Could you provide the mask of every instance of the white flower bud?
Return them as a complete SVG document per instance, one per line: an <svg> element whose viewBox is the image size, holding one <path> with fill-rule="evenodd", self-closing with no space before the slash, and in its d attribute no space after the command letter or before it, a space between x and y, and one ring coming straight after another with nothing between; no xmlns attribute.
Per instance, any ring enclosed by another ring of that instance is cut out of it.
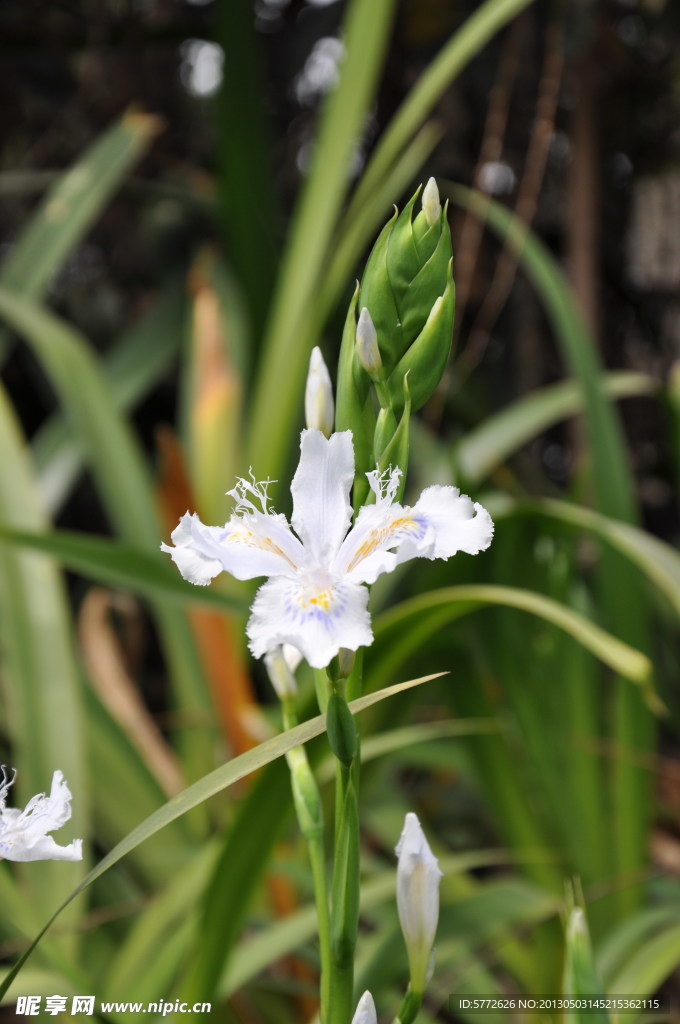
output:
<svg viewBox="0 0 680 1024"><path fill-rule="evenodd" d="M334 404L332 386L329 373L321 352L318 347L314 347L311 353L305 393L305 406L306 424L308 428L319 429L328 439L333 431L334 421Z"/></svg>
<svg viewBox="0 0 680 1024"><path fill-rule="evenodd" d="M369 991L365 991L359 1001L354 1015L351 1024L377 1024L377 1017L376 1010L373 998Z"/></svg>
<svg viewBox="0 0 680 1024"><path fill-rule="evenodd" d="M376 330L367 307L362 307L360 314L356 334L357 355L362 366L371 377L378 375L382 369L382 361L379 349Z"/></svg>
<svg viewBox="0 0 680 1024"><path fill-rule="evenodd" d="M279 645L269 650L264 656L265 666L271 682L280 700L296 697L297 687L294 671L284 649ZM290 644L285 646L290 648Z"/></svg>
<svg viewBox="0 0 680 1024"><path fill-rule="evenodd" d="M437 222L441 214L441 206L439 192L434 177L430 177L423 191L422 200L422 209L428 225L431 226Z"/></svg>
<svg viewBox="0 0 680 1024"><path fill-rule="evenodd" d="M406 815L404 827L396 851L398 858L396 894L399 918L407 949L410 972L411 988L414 993L422 994L428 979L431 955L439 917L439 886L442 875L437 860L431 851L416 815L410 812Z"/></svg>

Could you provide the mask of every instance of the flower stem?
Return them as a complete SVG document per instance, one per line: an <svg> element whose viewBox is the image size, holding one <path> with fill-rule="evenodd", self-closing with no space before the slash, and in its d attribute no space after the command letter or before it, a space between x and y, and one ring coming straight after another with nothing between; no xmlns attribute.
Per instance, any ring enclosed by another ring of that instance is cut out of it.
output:
<svg viewBox="0 0 680 1024"><path fill-rule="evenodd" d="M328 887L326 873L323 814L319 790L308 760L304 745L293 748L286 756L291 776L291 784L299 827L307 846L310 861L317 914L321 969L320 1018L321 1024L328 1024L329 1018L332 967L331 956L332 942ZM284 728L288 730L298 724L293 697L282 701Z"/></svg>
<svg viewBox="0 0 680 1024"><path fill-rule="evenodd" d="M354 957L358 930L359 900L359 828L357 788L358 778L357 738L353 719L347 706L345 693L346 679L328 680L331 696L329 703L329 740L336 757L336 796L334 854L332 889L331 944L332 970L331 990L332 998L328 1020L330 1024L349 1024L353 1010Z"/></svg>
<svg viewBox="0 0 680 1024"><path fill-rule="evenodd" d="M392 1024L413 1024L419 1012L422 1003L423 993L414 993L409 986L397 1016L393 1020Z"/></svg>

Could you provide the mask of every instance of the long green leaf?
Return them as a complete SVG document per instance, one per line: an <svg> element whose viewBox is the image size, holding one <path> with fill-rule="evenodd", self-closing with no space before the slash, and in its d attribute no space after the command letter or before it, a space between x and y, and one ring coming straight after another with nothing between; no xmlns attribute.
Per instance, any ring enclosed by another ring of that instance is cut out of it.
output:
<svg viewBox="0 0 680 1024"><path fill-rule="evenodd" d="M543 499L538 501L521 502L517 505L500 508L496 514L497 521L507 517L528 515L535 516L591 532L616 549L641 570L664 594L675 610L680 614L680 553L669 545L638 527L606 516L585 507L551 499Z"/></svg>
<svg viewBox="0 0 680 1024"><path fill-rule="evenodd" d="M405 628L406 624L421 616L425 617L425 630L430 634L446 623L484 606L503 606L529 612L561 628L611 668L632 681L643 686L649 700L655 702L650 690L652 667L649 659L643 654L560 603L535 592L502 586L482 585L461 585L433 591L402 602L380 616L375 622L376 636L380 638L382 647L394 637L394 647L388 656L390 666L410 652L413 638ZM388 670L383 659L380 663L378 679ZM405 637L402 642L397 641L399 636ZM423 643L422 633L417 641Z"/></svg>
<svg viewBox="0 0 680 1024"><path fill-rule="evenodd" d="M269 965L300 948L316 934L317 921L315 907L305 907L266 927L237 950L221 980L220 996L227 997L250 981ZM440 868L446 876L485 867L503 865L509 861L507 852L495 850L480 850L440 858ZM396 871L390 870L365 878L361 888L361 914L369 914L371 910L395 897ZM553 913L556 908L554 899L544 896L544 900L550 901ZM475 919L474 908L472 904L469 908L470 916ZM455 915L456 904L453 904L452 919Z"/></svg>
<svg viewBox="0 0 680 1024"><path fill-rule="evenodd" d="M287 245L268 324L250 423L250 462L261 477L278 477L289 455L292 428L299 420L298 404L304 387L307 363L313 342L307 322L319 283L323 277L332 237L350 178L352 154L361 135L364 120L373 100L392 24L396 0L353 0L348 6L344 34L345 53L339 83L327 100L315 146L313 164L295 213L291 236Z"/></svg>
<svg viewBox="0 0 680 1024"><path fill-rule="evenodd" d="M580 385L585 400L584 413L589 458L592 468L590 479L595 506L599 512L634 524L638 518L634 489L621 425L603 389L603 370L594 341L571 286L547 249L531 234L520 219L497 202L459 185L448 190L451 198L488 224L514 253L538 291L554 328L565 362ZM622 877L634 877L646 861L646 841L651 806L649 774L642 769L636 756L618 759L613 768L612 789L613 823L611 848L607 852ZM598 581L606 625L647 652L650 648L647 607L634 570L617 552L604 551L598 566ZM612 736L619 749L645 754L653 746L654 725L638 694L624 686L617 686L613 714ZM617 892L618 911L622 916L636 906L640 898L639 887L631 886Z"/></svg>
<svg viewBox="0 0 680 1024"><path fill-rule="evenodd" d="M196 587L184 581L165 555L151 553L147 550L116 540L68 531L37 533L6 529L0 526L0 541L46 553L63 564L67 568L80 573L91 579L134 592L153 600L157 599L183 606L192 603L223 612L248 610L245 600L241 601L217 589Z"/></svg>
<svg viewBox="0 0 680 1024"><path fill-rule="evenodd" d="M533 1L531 0L485 0L459 29L422 74L395 115L378 143L353 197L349 212L351 217L364 203L370 203L373 192L388 173L399 154L446 89L461 71L480 51L495 34Z"/></svg>
<svg viewBox="0 0 680 1024"><path fill-rule="evenodd" d="M46 924L27 951L23 955L0 986L0 999L53 922L70 902L110 868L143 842L177 819L241 779L287 753L296 746L307 742L325 731L325 716L321 715L262 743L211 772L174 797L137 826L112 850L88 874ZM383 700L434 679L446 673L437 673L391 686L351 702L350 709L355 714Z"/></svg>
<svg viewBox="0 0 680 1024"><path fill-rule="evenodd" d="M82 445L107 512L120 535L132 544L157 551L162 533L156 511L148 473L141 453L132 432L116 406L92 352L81 335L48 311L21 297L0 289L0 314L28 343L45 371L60 399L63 409ZM201 664L188 622L181 611L161 604L156 610L177 701L186 712L197 713L203 721L210 722L211 703ZM186 730L181 738L188 760L188 771L195 777L209 766L210 749L199 729Z"/></svg>
<svg viewBox="0 0 680 1024"><path fill-rule="evenodd" d="M45 197L0 269L0 286L33 299L42 298L53 274L58 271L70 252L85 234L132 166L142 156L162 126L157 117L129 110L89 148L80 159L49 188Z"/></svg>
<svg viewBox="0 0 680 1024"><path fill-rule="evenodd" d="M58 571L50 559L35 553L4 548L0 552L0 595L4 698L14 763L17 769L16 795L23 802L36 793L48 791L55 768L62 770L74 795L72 826L74 836L89 835L88 792L84 763L84 744L80 682L71 633L67 595ZM0 472L0 520L41 529L45 523L25 442L4 390L0 387L0 449L4 455ZM30 874L29 898L45 908L61 900L82 870L81 865L70 867L47 861Z"/></svg>
<svg viewBox="0 0 680 1024"><path fill-rule="evenodd" d="M454 461L464 480L471 486L481 483L491 471L519 448L556 423L583 411L584 403L582 391L575 381L565 381L527 394L499 412L488 417L481 426L470 432L459 442L454 451ZM613 398L620 398L656 395L660 389L659 381L649 375L622 371L608 374L603 379L603 386L607 395Z"/></svg>
<svg viewBox="0 0 680 1024"><path fill-rule="evenodd" d="M626 994L644 997L653 994L661 984L680 964L680 926L676 922L652 937L648 937L635 951L622 967L620 971L610 982L608 989L608 995ZM631 1019L637 1019L645 1014L637 1014Z"/></svg>
<svg viewBox="0 0 680 1024"><path fill-rule="evenodd" d="M157 382L179 350L182 333L185 301L184 290L181 284L175 281L147 314L124 333L110 351L102 358L101 371L106 380L106 386L118 407L127 412L134 408ZM32 448L39 472L39 485L45 506L53 516L60 508L84 463L85 455L84 447L78 436L74 436L63 413L59 411L43 424L32 440Z"/></svg>

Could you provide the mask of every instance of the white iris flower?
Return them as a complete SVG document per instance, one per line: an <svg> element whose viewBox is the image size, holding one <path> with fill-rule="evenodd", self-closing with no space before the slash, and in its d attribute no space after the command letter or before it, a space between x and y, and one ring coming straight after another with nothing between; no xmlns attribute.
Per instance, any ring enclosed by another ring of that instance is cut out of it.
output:
<svg viewBox="0 0 680 1024"><path fill-rule="evenodd" d="M351 431L332 434L328 439L316 429L302 431L300 461L291 486L293 502L292 527L269 507L266 484L241 479L229 494L236 499L236 510L224 527L205 526L195 514L186 513L171 536L175 546L160 545L171 556L186 580L204 586L224 569L238 579L269 577L255 597L247 630L252 655L260 657L277 645L287 643L297 647L312 667L325 668L342 647L354 651L373 642L366 586L401 563L415 557L447 559L459 551L475 554L489 546L494 531L489 512L453 487L433 486L426 488L413 508L395 502L401 470L366 474L376 502L361 508L352 529L349 497L354 475L354 458Z"/></svg>
<svg viewBox="0 0 680 1024"><path fill-rule="evenodd" d="M8 790L15 780L8 778L4 766L0 766L2 781L0 785L0 858L13 861L58 860L78 861L82 859L82 839L77 839L64 847L58 845L48 833L58 829L71 818L71 794L60 770L54 772L49 796L39 794L31 798L24 810L5 807Z"/></svg>

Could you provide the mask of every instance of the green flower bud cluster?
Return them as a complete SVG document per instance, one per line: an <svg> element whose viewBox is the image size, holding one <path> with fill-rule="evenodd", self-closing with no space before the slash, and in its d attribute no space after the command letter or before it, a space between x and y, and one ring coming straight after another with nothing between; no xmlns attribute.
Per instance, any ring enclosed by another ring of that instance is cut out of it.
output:
<svg viewBox="0 0 680 1024"><path fill-rule="evenodd" d="M415 213L420 187L401 213L397 211L380 234L369 257L364 274L351 301L345 325L339 367L336 429L353 429L357 469L355 501L366 498L365 472L376 467L400 466L405 473L408 456L408 430L410 413L423 405L438 385L450 354L454 313L454 295L450 230L434 179L430 179L423 191L420 211Z"/></svg>

